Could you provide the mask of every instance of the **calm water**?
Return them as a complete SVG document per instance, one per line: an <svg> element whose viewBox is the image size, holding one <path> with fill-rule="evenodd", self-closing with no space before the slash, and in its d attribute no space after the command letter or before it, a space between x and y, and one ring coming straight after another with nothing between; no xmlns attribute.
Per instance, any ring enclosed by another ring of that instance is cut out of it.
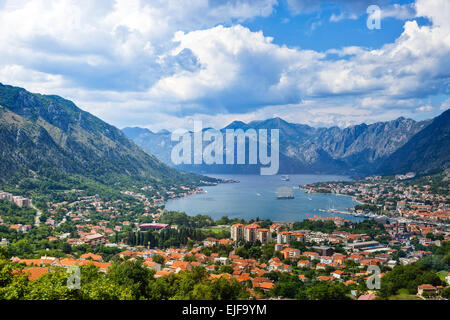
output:
<svg viewBox="0 0 450 320"><path fill-rule="evenodd" d="M300 221L315 215L326 216L339 216L352 221L358 221L363 219L349 215L323 212L318 209L328 209L332 208L342 210L352 207L356 204L350 197L328 194L307 194L304 190L294 189L293 193L296 199L277 200L276 195L277 189L284 186L293 187L309 183L324 181L351 180L346 177L331 175L289 175L290 181L282 181L280 176L238 175L213 175L218 178L230 178L241 181L238 183L230 183L209 187L202 187L207 193L191 195L187 197L170 200L166 203L166 209L185 212L189 215L205 214L217 219L223 216L243 218L247 220L258 217L262 219L269 218L273 221Z"/></svg>

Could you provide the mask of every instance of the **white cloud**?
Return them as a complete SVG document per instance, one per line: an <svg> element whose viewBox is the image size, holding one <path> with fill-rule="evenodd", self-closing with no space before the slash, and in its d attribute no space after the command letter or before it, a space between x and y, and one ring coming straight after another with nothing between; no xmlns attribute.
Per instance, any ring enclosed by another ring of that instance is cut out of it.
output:
<svg viewBox="0 0 450 320"><path fill-rule="evenodd" d="M450 109L450 98L446 99L442 104L441 103L440 110L444 111Z"/></svg>
<svg viewBox="0 0 450 320"><path fill-rule="evenodd" d="M294 15L303 14L308 14L319 11L323 8L331 9L333 11L330 16L329 21L337 23L343 20L355 20L367 14L367 8L372 5L376 5L380 7L381 11L381 19L392 18L400 20L405 20L414 18L416 14L414 3L410 4L390 4L388 0L344 0L340 1L320 0L287 0L288 6L290 10Z"/></svg>
<svg viewBox="0 0 450 320"><path fill-rule="evenodd" d="M417 17L426 17L432 20L434 26L438 26L449 30L450 26L450 21L449 17L450 11L450 2L443 0L417 0L416 3Z"/></svg>
<svg viewBox="0 0 450 320"><path fill-rule="evenodd" d="M422 106L416 109L416 111L421 112L429 112L433 110L433 106L429 105L425 105L423 106Z"/></svg>
<svg viewBox="0 0 450 320"><path fill-rule="evenodd" d="M221 26L210 29L186 33L178 32L173 40L180 44L171 54L176 56L180 51L188 49L193 52L202 67L194 71L183 71L171 76L162 78L151 90L151 95L156 98L166 100L172 98L177 102L191 102L208 105L212 112L216 112L217 108L224 108L229 111L242 110L262 105L299 102L300 98L300 93L297 88L295 73L307 68L309 64L324 57L324 54L312 51L291 49L273 44L271 37L266 37L260 32L252 32L247 28L238 25L228 28Z"/></svg>
<svg viewBox="0 0 450 320"><path fill-rule="evenodd" d="M337 10L339 13L332 13L330 17L329 21L334 22L338 22L342 20L349 19L354 20L367 13L366 11L369 6L374 5L378 5L381 9L381 18L393 18L401 20L411 19L415 17L415 8L414 4L389 4L390 0L344 0L340 1L320 0L287 0L288 6L293 14L311 13L312 12L318 11L322 8L329 8Z"/></svg>
<svg viewBox="0 0 450 320"><path fill-rule="evenodd" d="M415 4L413 3L411 4L395 4L388 6L383 7L381 11L381 17L382 19L387 18L395 18L401 20L405 20L414 18L416 15Z"/></svg>
<svg viewBox="0 0 450 320"><path fill-rule="evenodd" d="M330 17L329 21L334 22L338 22L345 19L355 20L358 19L358 15L353 13L339 12L341 13L337 14L333 13Z"/></svg>
<svg viewBox="0 0 450 320"><path fill-rule="evenodd" d="M107 121L120 126L139 124L161 129L179 126L186 116L196 116L216 126L237 119L247 121L278 115L292 121L321 125L346 125L364 121L377 121L403 115L430 111L422 108L430 106L426 100L430 95L448 95L450 79L450 25L448 21L449 2L444 0L417 0L417 16L426 16L433 22L432 26L420 26L414 21L405 21L403 33L393 42L374 50L356 46L332 49L322 52L280 46L261 32L254 32L236 23L256 17L270 15L277 4L276 0L254 1L235 0L215 2L193 0L187 7L182 0L124 1L108 2L35 0L0 3L0 81L25 87L36 92L56 94L72 99L82 107ZM392 6L383 15L405 19L411 15L411 6ZM345 1L348 14L358 14L367 7L368 1ZM321 1L288 1L300 11L316 10Z"/></svg>
<svg viewBox="0 0 450 320"><path fill-rule="evenodd" d="M382 101L365 101L365 103L360 99L353 99L350 101L344 97L332 98L326 98L305 100L297 104L290 104L269 106L245 113L220 113L212 115L204 114L193 114L192 117L185 117L170 115L159 113L153 116L158 120L139 124L156 132L162 129L168 129L172 131L179 128L192 129L192 124L189 119L201 120L204 127L222 128L235 120L246 122L276 117L280 117L289 122L306 124L315 127L327 127L334 126L345 127L362 123L371 123L395 119L401 117L417 118L418 111L413 106L421 105L422 101L413 101L409 100L405 101L392 101L385 99ZM391 103L396 104L395 108L385 109L384 106Z"/></svg>
<svg viewBox="0 0 450 320"><path fill-rule="evenodd" d="M62 75L82 87L99 89L112 88L119 90L145 90L167 72L172 72L158 58L175 45L171 40L175 31L181 30L191 31L200 28L208 28L220 23L240 21L258 16L268 16L272 11L277 0L252 1L236 0L223 1L219 3L202 0L192 0L187 6L183 0L123 0L109 1L69 0L53 1L45 0L19 1L7 1L0 10L0 61L6 64L18 64L42 72Z"/></svg>
<svg viewBox="0 0 450 320"><path fill-rule="evenodd" d="M321 0L287 0L288 6L294 14L309 13L316 11L319 11L321 7L325 5L329 6L333 5L334 7L338 8L343 12L349 13L349 15L356 14L360 14L364 12L369 5L376 4L381 4L388 3L388 0L376 0L374 4L374 0L343 0L339 1Z"/></svg>

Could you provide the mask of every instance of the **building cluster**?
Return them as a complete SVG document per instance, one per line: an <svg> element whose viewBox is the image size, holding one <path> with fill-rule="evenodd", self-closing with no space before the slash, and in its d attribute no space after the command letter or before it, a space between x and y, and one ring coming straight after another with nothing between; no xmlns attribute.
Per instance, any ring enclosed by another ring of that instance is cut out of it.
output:
<svg viewBox="0 0 450 320"><path fill-rule="evenodd" d="M235 224L230 227L230 239L218 239L210 237L196 243L194 248L147 249L139 246L130 246L113 240L113 236L120 232L153 230L157 231L178 227L156 222L165 211L157 206L165 199L202 191L186 187L156 191L150 185L141 191L155 191L155 195L151 197L129 191L125 193L140 202L138 207L124 201L103 201L99 196L81 197L71 203L49 204L48 215L45 224L54 229L49 241L62 240L73 246L85 244L95 247L102 245L116 247L122 251L116 256L128 260L141 260L147 268L155 270L155 277L162 277L201 266L207 270L211 279L223 277L236 279L240 284L245 284L252 295L258 298L260 291L266 292L278 285L267 274L273 270L297 276L302 281L329 281L352 285L366 280L372 274L366 269L376 265L388 270L399 264L406 265L432 254L430 246L441 246L443 241L450 241L450 235L447 225L450 209L448 205L449 198L432 192L429 186L405 185L403 180L384 180L378 177L362 181L327 183L304 186L310 192L330 192L352 196L363 204L373 205L396 219L384 222L382 234L374 237L367 234L352 233L352 222L340 217L310 216L309 221L331 221L338 229L331 232L304 230L295 230L292 222L275 222L269 226L263 220L247 224ZM102 256L89 253L76 258L68 254L64 258L44 257L37 259L22 259L15 257L13 261L26 264L24 271L29 272L32 280L56 267L93 264L106 273L111 263L103 261ZM212 251L211 247L222 245L239 247L243 242L274 244L274 255L267 260L246 259L236 254L234 250L227 254L212 253L208 255L201 252ZM56 232L56 228L68 220L76 226L71 233ZM441 288L422 285L419 294L437 294ZM17 224L8 227L24 232L29 231L33 226ZM0 190L0 199L16 202L15 197ZM23 206L31 206L31 200L27 203L21 196L17 203ZM164 263L152 260L156 255L162 256ZM8 245L8 239L2 239L0 245ZM229 266L227 272L223 272L222 266ZM349 269L347 265L357 265ZM361 299L369 299L369 294ZM141 210L137 215L135 210Z"/></svg>
<svg viewBox="0 0 450 320"><path fill-rule="evenodd" d="M15 196L10 193L6 192L0 190L0 199L13 202L18 206L21 207L31 207L32 202L31 199L20 196Z"/></svg>
<svg viewBox="0 0 450 320"><path fill-rule="evenodd" d="M253 223L248 225L239 224L235 224L231 226L231 239L234 241L240 241L253 242L258 241L263 244L267 243L272 242L272 233L269 229L265 228L261 228L257 223Z"/></svg>
<svg viewBox="0 0 450 320"><path fill-rule="evenodd" d="M102 257L103 256L91 253L81 254L80 259L76 259L69 255L66 257L62 258L43 256L39 258L35 259L22 259L15 257L11 258L12 263L13 262L25 264L27 266L21 271L24 273L29 273L29 280L34 280L38 278L42 275L51 272L51 267L63 267L68 269L74 266L93 265L101 271L106 273L111 264L110 262L104 262Z"/></svg>
<svg viewBox="0 0 450 320"><path fill-rule="evenodd" d="M372 217L376 215L381 216L398 219L401 221L419 221L429 223L448 223L450 219L450 195L439 194L434 192L431 185L415 185L402 180L392 179L377 179L373 178L360 181L348 182L336 182L318 183L302 186L309 193L333 193L351 196L362 205L368 205L364 208L358 209L354 212L348 212L357 216L367 216Z"/></svg>
<svg viewBox="0 0 450 320"><path fill-rule="evenodd" d="M409 172L407 173L403 175L404 174L399 174L395 175L395 179L398 180L402 180L411 179L415 177L417 175L413 172Z"/></svg>
<svg viewBox="0 0 450 320"><path fill-rule="evenodd" d="M103 226L85 224L78 228L79 239L66 238L71 245L86 243L95 246L99 244L114 245L121 249L117 256L126 260L142 260L144 266L155 271L156 278L184 271L188 271L195 267L204 267L208 272L211 279L223 277L236 279L239 283L245 285L253 297L261 298L260 294L271 290L278 284L267 275L273 271L294 275L304 282L311 281L325 281L338 282L348 286L357 284L367 280L373 274L367 270L371 266L384 266L391 269L400 263L404 265L412 263L425 256L433 253L429 250L418 250L411 244L413 239L417 239L425 248L441 244L433 240L425 240L429 234L442 237L442 241L450 241L450 234L438 226L401 223L385 224L386 235L390 240L385 245L368 235L336 230L330 233L319 232L308 230L292 230L293 223L274 223L268 228L261 228L259 221L247 225L237 224L231 226L231 239L206 238L202 243L189 250L185 248L151 249L140 246L132 246L121 244L110 244L106 236L99 233L108 233L113 231ZM38 259L25 259L13 258L14 261L26 264L25 272L30 272L30 280L51 271L53 267L69 267L75 265L93 264L106 273L110 264L103 261L101 256L90 253L77 258L68 255L63 258L42 257ZM274 242L275 253L265 264L257 259L245 259L231 251L228 255L213 253L207 255L202 252L203 247L211 247L221 245L231 245L242 241L267 243ZM437 294L443 288L437 287L420 286L419 291L428 295ZM293 247L294 242L303 242L305 249L301 250ZM157 255L163 257L163 263L152 260ZM232 269L224 273L220 266L228 266ZM349 261L357 267L348 270ZM401 258L397 258L399 250L404 252ZM323 217L312 217L311 220L321 220ZM389 271L380 274L381 278ZM137 228L143 225L133 224Z"/></svg>

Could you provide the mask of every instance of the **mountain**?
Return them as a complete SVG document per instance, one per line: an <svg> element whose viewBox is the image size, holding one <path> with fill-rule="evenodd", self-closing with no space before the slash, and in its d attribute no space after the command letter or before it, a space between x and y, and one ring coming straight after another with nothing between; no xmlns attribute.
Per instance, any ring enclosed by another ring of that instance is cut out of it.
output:
<svg viewBox="0 0 450 320"><path fill-rule="evenodd" d="M401 117L391 121L355 125L342 129L338 127L322 128L315 128L307 125L290 123L280 118L274 118L261 121L253 121L248 123L234 121L220 131L225 134L226 129L269 129L280 129L280 174L295 173L330 174L348 174L356 176L376 173L383 161L408 142L411 138L429 125L432 120L418 121ZM170 140L170 133L160 134L153 134L150 130L140 133L134 128L123 128L124 133L145 149L153 154L167 164L173 165L170 160L170 153L174 144ZM260 170L258 165L203 165L182 165L178 167L187 170L204 173L255 173Z"/></svg>
<svg viewBox="0 0 450 320"><path fill-rule="evenodd" d="M171 139L171 133L166 130L155 133L148 129L136 127L131 128L127 128L121 129L127 137L133 140L136 144L140 146L145 150L156 156L160 160L164 163L170 166L173 166L170 155L171 155L171 148L172 144Z"/></svg>
<svg viewBox="0 0 450 320"><path fill-rule="evenodd" d="M54 95L44 95L31 93L22 88L0 84L0 181L4 184L18 184L24 179L36 178L49 179L57 184L62 176L68 179L75 176L106 185L121 183L129 184L174 183L198 182L202 177L192 174L179 171L164 164L155 157L143 150L127 137L121 130L78 108L73 102Z"/></svg>
<svg viewBox="0 0 450 320"><path fill-rule="evenodd" d="M410 171L415 172L432 173L441 171L450 167L450 110L447 110L437 117L425 128L416 134L404 145L391 154L381 165L378 171L386 174L405 173Z"/></svg>

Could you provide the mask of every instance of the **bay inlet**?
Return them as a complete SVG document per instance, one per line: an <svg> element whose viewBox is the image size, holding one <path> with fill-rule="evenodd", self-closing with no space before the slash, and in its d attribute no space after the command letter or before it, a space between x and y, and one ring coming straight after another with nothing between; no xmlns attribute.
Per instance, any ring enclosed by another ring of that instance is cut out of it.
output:
<svg viewBox="0 0 450 320"><path fill-rule="evenodd" d="M289 180L284 179L279 175L266 176L256 175L209 175L217 178L238 180L240 183L226 183L215 186L202 187L206 193L194 194L186 197L168 200L165 206L168 211L180 211L192 216L199 214L211 216L214 220L225 216L248 220L257 218L262 219L270 219L274 221L301 221L313 216L332 217L338 216L351 221L360 221L364 219L347 214L328 212L322 211L332 209L340 211L345 211L357 204L351 197L332 194L310 194L297 187L310 183L328 181L350 181L349 177L334 175L289 175ZM277 190L282 187L292 188L294 199L277 199Z"/></svg>

